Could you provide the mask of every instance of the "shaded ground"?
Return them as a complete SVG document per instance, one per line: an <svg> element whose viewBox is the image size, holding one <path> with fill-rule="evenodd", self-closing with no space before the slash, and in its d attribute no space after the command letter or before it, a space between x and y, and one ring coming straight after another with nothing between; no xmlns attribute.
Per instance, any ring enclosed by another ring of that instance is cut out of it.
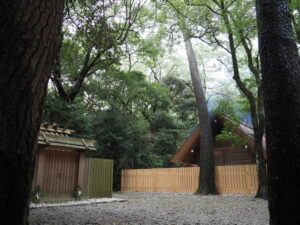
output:
<svg viewBox="0 0 300 225"><path fill-rule="evenodd" d="M253 196L228 195L210 196L201 196L189 194L157 193L131 192L125 192L121 193L115 193L113 197L129 200L125 202L104 203L89 205L53 207L45 208L30 209L30 225L35 225L39 224L48 225L73 225L112 224L178 224L233 225L250 225L254 224L259 225L264 225L269 223L269 219L267 207L267 201L259 199L254 199Z"/></svg>

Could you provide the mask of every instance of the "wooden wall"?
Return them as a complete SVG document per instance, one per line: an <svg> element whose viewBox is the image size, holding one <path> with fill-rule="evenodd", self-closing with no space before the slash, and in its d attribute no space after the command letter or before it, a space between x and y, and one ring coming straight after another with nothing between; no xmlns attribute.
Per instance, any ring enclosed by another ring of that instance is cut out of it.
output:
<svg viewBox="0 0 300 225"><path fill-rule="evenodd" d="M242 148L238 147L220 147L218 148L214 148L215 165L217 166L232 165L239 165L256 164L255 159L255 154L252 153L247 149Z"/></svg>
<svg viewBox="0 0 300 225"><path fill-rule="evenodd" d="M66 196L73 192L74 189L77 184L79 152L71 151L46 151L42 154L44 154L44 163L42 166L45 168L42 168L44 173L42 179L41 186L43 192L49 195L53 195L55 196L62 195Z"/></svg>
<svg viewBox="0 0 300 225"><path fill-rule="evenodd" d="M183 192L192 193L196 191L198 187L199 171L199 167L186 167L182 168L145 169L123 170L122 173L122 182L121 191L135 191L158 192ZM233 166L216 166L216 184L220 193L223 194L255 194L258 186L257 179L256 165L237 165Z"/></svg>
<svg viewBox="0 0 300 225"><path fill-rule="evenodd" d="M37 158L34 178L32 187L32 191L38 184L41 188L41 193L44 198L70 198L74 197L74 189L78 184L82 189L83 193L83 197L87 198L104 197L112 197L113 161L109 160L92 158L86 158L84 153L77 150L49 150L41 149Z"/></svg>

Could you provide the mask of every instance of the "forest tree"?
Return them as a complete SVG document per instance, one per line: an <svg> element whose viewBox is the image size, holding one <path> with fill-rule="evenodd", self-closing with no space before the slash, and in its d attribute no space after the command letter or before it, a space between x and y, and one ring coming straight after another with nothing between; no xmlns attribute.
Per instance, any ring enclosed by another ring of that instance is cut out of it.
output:
<svg viewBox="0 0 300 225"><path fill-rule="evenodd" d="M47 90L47 85L53 59L57 51L59 36L63 13L64 1L56 0L51 1L43 0L35 0L33 1L23 0L17 1L1 1L0 6L1 10L0 21L1 50L0 63L0 89L1 93L0 98L0 173L0 224L11 224L26 225L28 216L31 186L35 161L35 155L37 148L37 134L39 129L42 112L43 101Z"/></svg>
<svg viewBox="0 0 300 225"><path fill-rule="evenodd" d="M292 26L290 13L287 0L268 1L258 0L256 2L258 29L259 46L261 58L261 64L263 79L263 86L266 121L267 154L268 158L268 177L270 224L274 225L293 224L300 219L300 210L299 206L300 192L300 108L300 61L295 38Z"/></svg>

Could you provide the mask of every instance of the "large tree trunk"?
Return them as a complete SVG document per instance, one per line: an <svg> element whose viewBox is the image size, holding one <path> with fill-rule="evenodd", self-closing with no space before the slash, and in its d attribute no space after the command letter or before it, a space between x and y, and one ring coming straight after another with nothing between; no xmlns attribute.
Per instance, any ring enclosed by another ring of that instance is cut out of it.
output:
<svg viewBox="0 0 300 225"><path fill-rule="evenodd" d="M259 41L259 48L261 56L261 63L263 78L263 85L266 122L267 151L268 159L268 176L270 224L294 224L300 221L300 209L299 205L300 193L300 88L300 61L291 24L291 18L289 14L288 1L284 0L269 1L263 0L257 0L256 4L257 10Z"/></svg>
<svg viewBox="0 0 300 225"><path fill-rule="evenodd" d="M58 43L60 28L62 20L64 1L58 0L32 0L6 1L0 3L1 12L0 17L0 35L1 39L0 46L1 50L0 61L0 155L0 225L13 224L18 225L27 224L29 208L30 193L36 152L37 148L37 135L39 128L42 110L42 105L46 93L49 74Z"/></svg>
<svg viewBox="0 0 300 225"><path fill-rule="evenodd" d="M218 194L218 192L215 183L215 169L214 165L213 144L212 130L205 97L201 83L198 67L195 56L189 36L183 30L184 41L189 64L193 87L196 98L198 112L199 122L201 132L200 141L201 141L200 148L200 168L199 187L197 191L200 194Z"/></svg>

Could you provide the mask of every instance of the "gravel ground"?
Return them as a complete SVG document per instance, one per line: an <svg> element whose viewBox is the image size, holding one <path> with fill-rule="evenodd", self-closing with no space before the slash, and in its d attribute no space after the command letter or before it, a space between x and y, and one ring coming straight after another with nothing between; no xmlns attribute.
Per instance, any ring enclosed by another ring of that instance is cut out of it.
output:
<svg viewBox="0 0 300 225"><path fill-rule="evenodd" d="M160 193L130 192L123 192L119 193L115 193L113 197L121 199L125 199L128 201L94 204L90 205L66 206L30 209L29 225L73 225L116 224L140 224L144 225L153 224L158 224L175 225L179 224L186 225L190 224L205 225L264 225L269 223L269 219L267 207L267 201L259 199L254 199L253 196L230 195L208 196L203 196L188 194Z"/></svg>

